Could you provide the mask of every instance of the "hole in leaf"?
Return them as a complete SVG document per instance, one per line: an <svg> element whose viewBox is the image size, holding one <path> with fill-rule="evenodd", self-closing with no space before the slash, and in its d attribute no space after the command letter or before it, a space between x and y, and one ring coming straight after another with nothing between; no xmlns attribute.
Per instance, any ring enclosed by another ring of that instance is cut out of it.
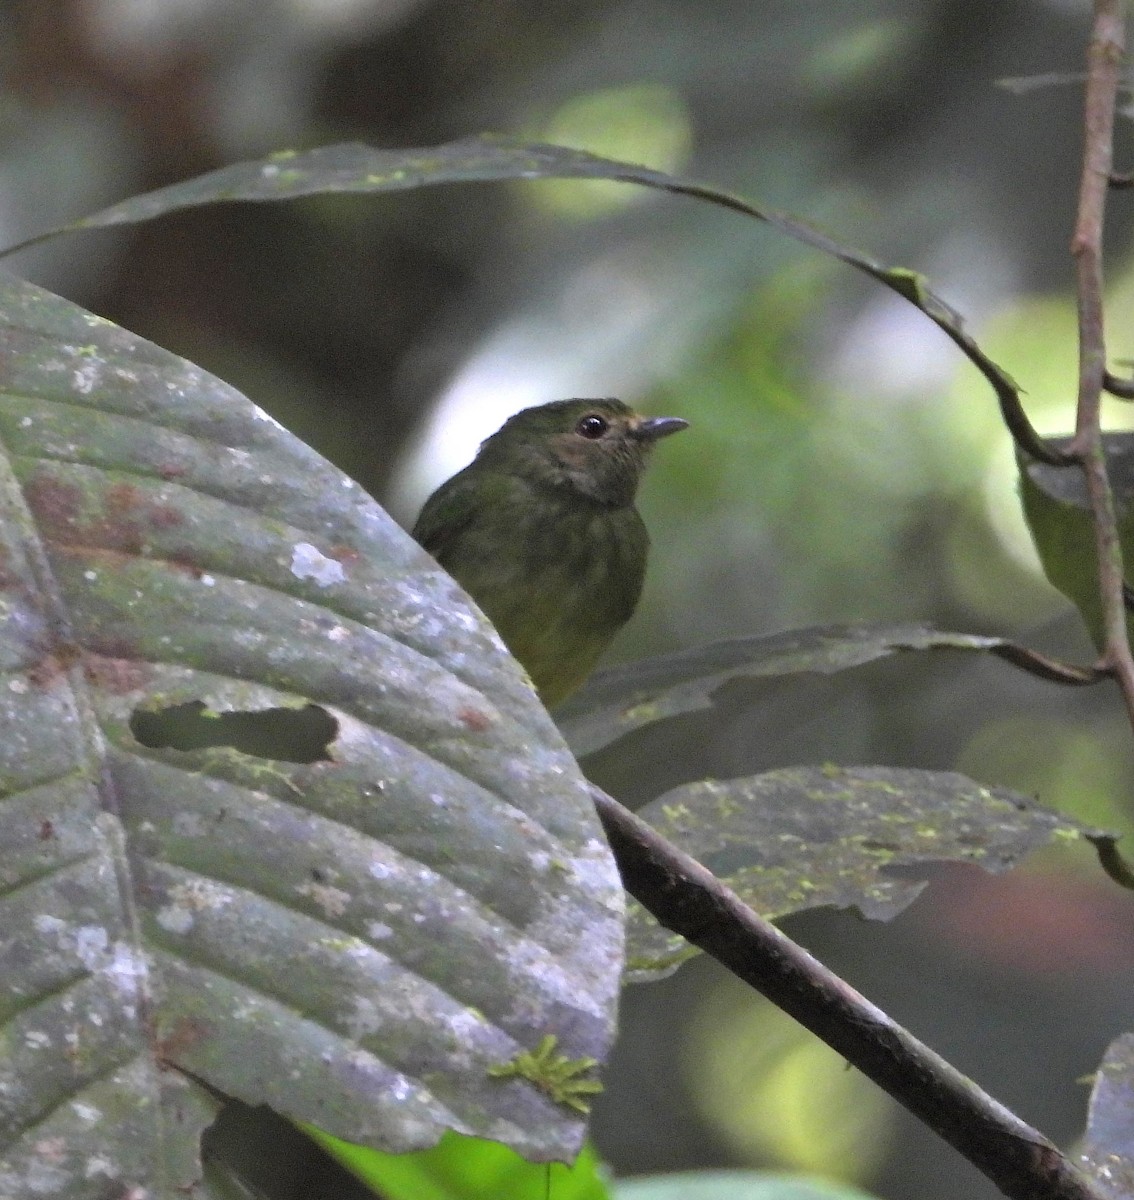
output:
<svg viewBox="0 0 1134 1200"><path fill-rule="evenodd" d="M337 735L338 723L323 707L311 703L301 709L273 708L263 710L214 713L199 700L154 711L137 709L131 715L130 730L137 742L150 748L188 751L221 746L230 747L250 756L297 763L310 763L330 760L329 745Z"/></svg>

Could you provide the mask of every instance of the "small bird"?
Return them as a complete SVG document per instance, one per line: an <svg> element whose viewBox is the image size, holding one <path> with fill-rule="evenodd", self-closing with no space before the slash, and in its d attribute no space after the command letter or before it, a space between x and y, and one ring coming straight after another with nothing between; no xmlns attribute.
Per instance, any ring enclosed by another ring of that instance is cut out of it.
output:
<svg viewBox="0 0 1134 1200"><path fill-rule="evenodd" d="M522 410L482 443L474 462L441 485L425 502L412 535L459 582L491 620L515 658L525 667L545 706L554 706L582 683L611 639L633 613L643 587L650 537L634 504L639 480L655 441L686 428L689 422L677 417L643 417L617 399L568 399Z"/></svg>

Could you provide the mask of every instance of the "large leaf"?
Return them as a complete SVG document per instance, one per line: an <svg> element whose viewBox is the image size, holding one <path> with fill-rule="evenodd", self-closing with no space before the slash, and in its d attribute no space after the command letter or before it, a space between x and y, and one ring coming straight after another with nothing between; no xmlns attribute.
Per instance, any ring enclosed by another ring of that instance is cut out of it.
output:
<svg viewBox="0 0 1134 1200"><path fill-rule="evenodd" d="M994 873L1005 870L1032 850L1056 840L1099 835L1007 789L985 787L955 773L874 767L844 768L827 766L786 768L740 779L701 781L676 788L643 807L638 815L724 881L755 911L769 920L820 906L852 907L871 919L890 919L914 900L926 884L910 869L942 860L975 863ZM683 939L661 928L650 914L636 904L631 907L628 941L628 979L639 981L660 977L696 951Z"/></svg>
<svg viewBox="0 0 1134 1200"><path fill-rule="evenodd" d="M996 394L1004 417L1016 440L1041 460L1047 457L1046 447L1030 427L1020 404L1018 388L1010 376L983 353L964 328L961 316L931 290L923 277L906 269L887 267L870 256L842 244L805 221L693 180L567 148L500 137L482 136L428 148L381 150L358 144L333 145L300 152L283 151L263 160L240 163L118 203L86 218L34 238L11 250L23 248L62 232L145 221L175 211L223 201L271 201L332 192L372 193L404 190L434 184L546 178L605 179L626 182L696 198L766 222L792 238L832 256L871 276L919 309L949 337L984 376Z"/></svg>
<svg viewBox="0 0 1134 1200"><path fill-rule="evenodd" d="M651 722L711 706L713 694L727 682L737 678L782 676L806 673L833 674L900 652L948 649L984 652L1005 658L1047 678L1066 683L1094 683L1099 677L1094 671L1060 665L1005 639L942 631L919 624L859 625L822 626L724 641L655 658L624 664L595 673L584 687L556 709L556 720L576 755L584 756Z"/></svg>
<svg viewBox="0 0 1134 1200"><path fill-rule="evenodd" d="M1114 1040L1108 1048L1095 1078L1090 1102L1087 1129L1080 1153L1080 1163L1105 1193L1119 1200L1132 1200L1134 1196L1134 1034L1126 1033Z"/></svg>
<svg viewBox="0 0 1134 1200"><path fill-rule="evenodd" d="M33 286L0 277L0 857L0 1196L38 1195L46 1145L56 1147L52 1194L80 1196L179 1194L204 1116L182 1117L186 1103L204 1104L195 1080L356 1141L398 1151L432 1145L446 1127L502 1141L534 1159L572 1156L584 1132L580 1109L511 1067L553 1039L560 1059L603 1059L610 1044L622 949L622 889L576 765L520 670L465 595L358 487L227 386L187 363ZM325 751L268 758L219 745L184 751L136 740L139 715L195 701L208 713L304 710L331 736Z"/></svg>

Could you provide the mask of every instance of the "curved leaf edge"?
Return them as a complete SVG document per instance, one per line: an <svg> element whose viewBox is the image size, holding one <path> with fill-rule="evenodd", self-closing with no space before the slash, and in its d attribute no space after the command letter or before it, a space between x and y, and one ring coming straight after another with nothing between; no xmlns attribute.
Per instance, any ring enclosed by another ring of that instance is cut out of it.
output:
<svg viewBox="0 0 1134 1200"><path fill-rule="evenodd" d="M810 223L784 211L760 205L697 180L564 147L498 135L486 134L433 147L382 151L352 142L301 151L283 150L262 159L232 165L115 204L78 221L54 228L0 252L0 258L68 232L143 221L184 209L217 202L280 200L324 193L393 191L446 183L558 178L601 179L633 184L697 199L765 222L787 236L863 272L914 306L943 331L985 378L996 395L1004 421L1017 444L1042 461L1058 464L1064 460L1036 432L1024 412L1017 383L966 333L962 316L930 288L925 277L906 268L888 267L870 255L841 243Z"/></svg>

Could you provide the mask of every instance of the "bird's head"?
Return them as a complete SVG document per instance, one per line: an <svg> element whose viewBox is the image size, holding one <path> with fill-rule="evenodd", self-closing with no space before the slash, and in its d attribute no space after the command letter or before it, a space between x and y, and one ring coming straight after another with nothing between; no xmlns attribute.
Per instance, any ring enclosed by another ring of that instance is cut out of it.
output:
<svg viewBox="0 0 1134 1200"><path fill-rule="evenodd" d="M687 427L687 421L672 417L643 417L617 399L569 399L529 408L514 415L481 446L477 460L495 463L534 481L572 489L603 505L619 506L632 504L641 473L655 441Z"/></svg>

